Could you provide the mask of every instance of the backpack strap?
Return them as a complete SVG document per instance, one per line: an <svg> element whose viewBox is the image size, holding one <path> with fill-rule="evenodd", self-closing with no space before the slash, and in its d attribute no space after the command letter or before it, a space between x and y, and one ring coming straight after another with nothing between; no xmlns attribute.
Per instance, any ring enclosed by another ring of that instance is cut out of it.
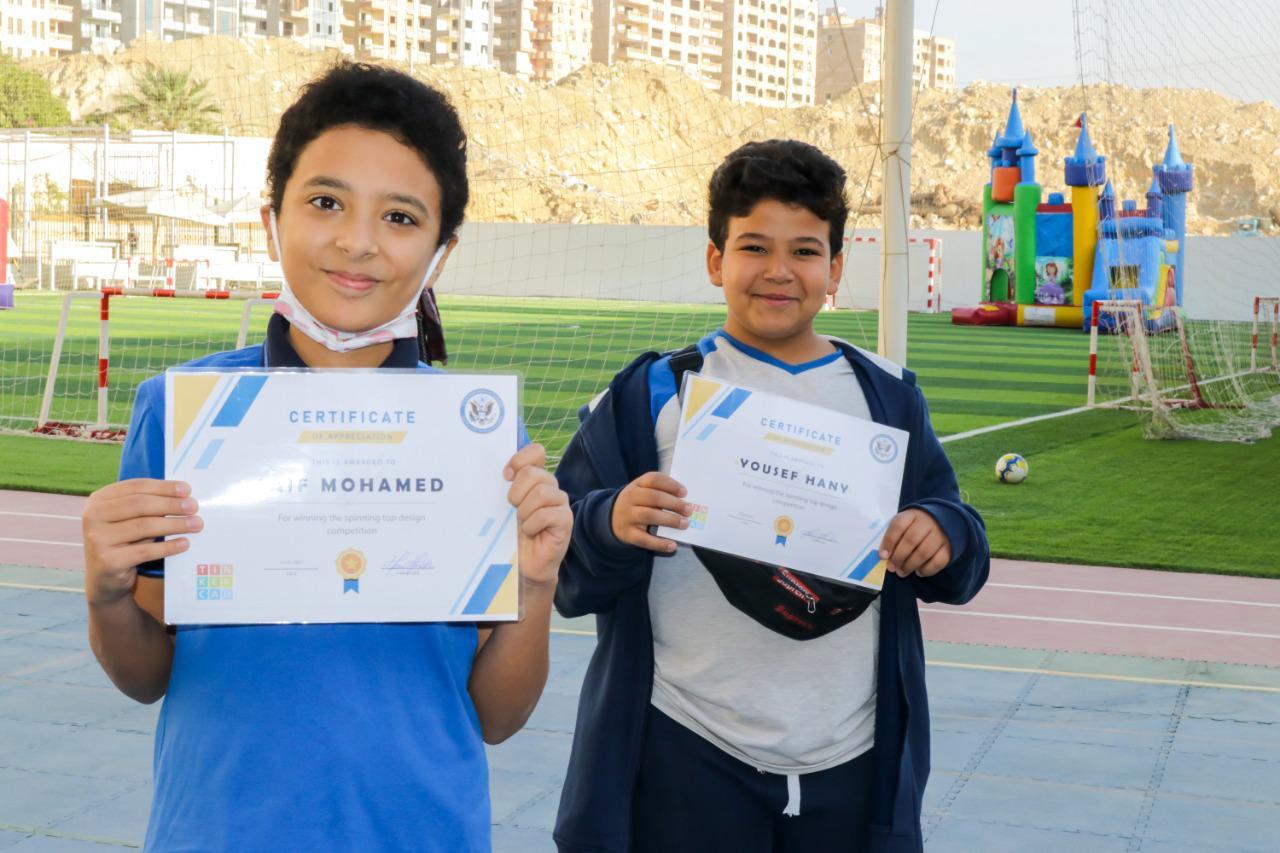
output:
<svg viewBox="0 0 1280 853"><path fill-rule="evenodd" d="M674 377L677 396L681 393L684 375L689 372L699 372L703 364L703 356L696 343L692 344L672 353L669 359L669 366Z"/></svg>

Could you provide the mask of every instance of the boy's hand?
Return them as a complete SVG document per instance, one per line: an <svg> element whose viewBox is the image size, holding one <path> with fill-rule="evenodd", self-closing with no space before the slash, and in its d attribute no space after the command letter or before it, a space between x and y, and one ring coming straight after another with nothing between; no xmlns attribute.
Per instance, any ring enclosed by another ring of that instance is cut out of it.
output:
<svg viewBox="0 0 1280 853"><path fill-rule="evenodd" d="M189 540L180 538L157 542L154 538L196 532L202 529L203 522L195 513L199 506L190 496L190 485L181 482L149 479L131 479L111 484L91 494L83 512L82 523L86 573L85 582L86 596L90 604L113 604L132 596L139 564L181 553L189 547Z"/></svg>
<svg viewBox="0 0 1280 853"><path fill-rule="evenodd" d="M879 557L888 561L887 570L903 578L915 573L922 577L930 577L937 574L951 562L951 549L949 540L941 527L930 514L922 510L912 508L899 513L892 520L880 545Z"/></svg>
<svg viewBox="0 0 1280 853"><path fill-rule="evenodd" d="M658 472L650 472L641 476L622 489L615 499L611 519L612 530L616 538L628 544L662 553L673 553L677 548L676 542L649 534L648 527L658 525L686 529L691 508L682 498L687 494L685 488L669 476Z"/></svg>
<svg viewBox="0 0 1280 853"><path fill-rule="evenodd" d="M516 508L518 525L519 571L524 580L538 584L553 583L569 546L573 520L567 494L559 488L554 476L545 470L546 453L542 445L534 443L525 446L510 459L504 471L504 478L512 483L507 499Z"/></svg>

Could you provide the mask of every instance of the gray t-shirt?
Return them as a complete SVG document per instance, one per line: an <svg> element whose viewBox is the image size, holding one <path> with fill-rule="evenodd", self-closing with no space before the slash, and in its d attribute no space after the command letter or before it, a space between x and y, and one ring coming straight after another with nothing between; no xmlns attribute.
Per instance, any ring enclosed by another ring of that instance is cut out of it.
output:
<svg viewBox="0 0 1280 853"><path fill-rule="evenodd" d="M649 593L654 639L655 667L652 703L656 708L736 758L767 772L794 774L827 769L857 757L873 745L879 617L879 598L855 621L821 637L800 642L767 629L728 603L712 578L687 546L681 546L673 557L655 559ZM701 374L869 419L865 397L848 361L839 352L803 365L790 366L718 333L710 339L713 349L705 353ZM681 403L674 395L660 409L655 426L660 471L670 472Z"/></svg>

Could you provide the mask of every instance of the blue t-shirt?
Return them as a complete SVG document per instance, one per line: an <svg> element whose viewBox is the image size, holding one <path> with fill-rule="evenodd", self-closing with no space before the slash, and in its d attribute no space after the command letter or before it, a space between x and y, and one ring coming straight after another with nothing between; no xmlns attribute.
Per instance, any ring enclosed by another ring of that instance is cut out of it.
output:
<svg viewBox="0 0 1280 853"><path fill-rule="evenodd" d="M478 718L467 687L478 639L474 624L418 623L261 626L186 626L178 627L171 676L157 727L154 757L154 792L145 849L166 851L287 850L487 851L491 847L488 771ZM122 459L120 478L164 477L163 423L164 377L154 377L140 384ZM287 322L273 316L265 345L208 356L190 364L205 367L303 366L287 341ZM384 368L417 365L416 341L398 341ZM155 562L139 569L144 576L163 577L163 567Z"/></svg>

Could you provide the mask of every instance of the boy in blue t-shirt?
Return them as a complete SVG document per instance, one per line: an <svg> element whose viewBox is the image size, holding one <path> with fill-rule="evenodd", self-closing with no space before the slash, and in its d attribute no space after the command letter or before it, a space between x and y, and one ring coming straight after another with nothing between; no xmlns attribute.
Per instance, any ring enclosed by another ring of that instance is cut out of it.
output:
<svg viewBox="0 0 1280 853"><path fill-rule="evenodd" d="M547 675L551 600L572 524L566 497L545 469L543 448L529 443L512 457L504 470L519 523L519 567L524 587L524 619L490 629L457 623L186 626L167 631L163 621L163 558L182 552L203 526L188 484L164 480L162 376L140 385L121 465L121 481L93 493L83 517L90 644L104 669L123 693L143 703L165 698L156 733L153 802L145 847L156 850L372 850L489 851L488 775L483 742L498 743L521 728L537 702ZM310 85L282 116L268 162L270 198L262 213L286 282L263 345L193 361L205 367L300 367L431 368L418 362L420 333L437 353L441 342L429 290L455 243L468 196L465 133L444 95L392 69L342 63Z"/></svg>
<svg viewBox="0 0 1280 853"><path fill-rule="evenodd" d="M988 549L982 520L960 498L954 473L931 428L925 401L909 370L814 330L813 319L837 288L843 267L842 236L847 214L844 171L820 150L798 141L772 141L742 145L717 168L710 182L707 270L728 304L724 326L680 353L640 355L588 408L556 474L574 506L575 525L555 604L566 617L597 613L598 642L581 692L575 738L555 831L561 853L809 853L813 851L920 851L922 796L928 774L928 718L918 601L962 603L975 596L988 575ZM650 532L654 525L689 526L685 488L669 476L679 415L678 377L689 370L901 428L910 434L898 512L879 546L889 568L879 597L675 543Z"/></svg>

